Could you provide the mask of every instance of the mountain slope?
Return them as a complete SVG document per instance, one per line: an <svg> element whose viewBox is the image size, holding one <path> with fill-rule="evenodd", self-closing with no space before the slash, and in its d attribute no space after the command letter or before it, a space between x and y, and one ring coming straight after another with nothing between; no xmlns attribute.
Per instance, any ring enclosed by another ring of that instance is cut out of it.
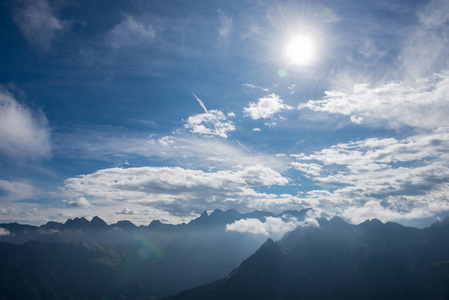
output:
<svg viewBox="0 0 449 300"><path fill-rule="evenodd" d="M226 225L242 218L264 218L273 214L258 211L248 214L241 214L234 210L225 211L216 210L211 214L205 213L200 217L188 224L171 225L154 220L147 226L136 226L128 221L121 221L115 224L109 225L96 216L90 222L84 218L69 219L65 223L51 222L39 227L13 223L0 225L12 234L0 236L0 240L17 244L0 243L0 271L2 275L0 285L0 300L7 299L99 299L104 296L113 299L142 299L146 297L164 297L191 287L197 286L223 277L260 247L266 238L263 235L226 231ZM307 210L300 212L292 211L288 213L304 217Z"/></svg>
<svg viewBox="0 0 449 300"><path fill-rule="evenodd" d="M446 220L422 231L392 223L382 224L379 220L368 221L356 226L348 224L338 218L334 218L329 221L320 220L320 228L313 227L299 228L287 234L278 242L268 241L253 255L246 260L226 278L207 285L183 292L167 299L174 300L231 299L235 300L246 299L371 299L449 299L449 244L449 227Z"/></svg>

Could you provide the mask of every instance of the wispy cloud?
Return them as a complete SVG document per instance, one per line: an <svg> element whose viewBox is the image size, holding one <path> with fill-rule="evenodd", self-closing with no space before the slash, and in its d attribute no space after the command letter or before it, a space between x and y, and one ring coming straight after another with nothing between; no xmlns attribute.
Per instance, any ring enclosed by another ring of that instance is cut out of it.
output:
<svg viewBox="0 0 449 300"><path fill-rule="evenodd" d="M40 110L34 111L23 104L19 103L11 92L0 86L0 152L9 157L21 159L35 159L50 156L50 132L45 115Z"/></svg>
<svg viewBox="0 0 449 300"><path fill-rule="evenodd" d="M267 92L270 90L267 88L263 88L250 83L245 83L243 84L242 85L242 86L253 89L257 89L265 92Z"/></svg>
<svg viewBox="0 0 449 300"><path fill-rule="evenodd" d="M0 197L1 200L10 202L11 201L29 199L35 196L38 190L33 186L29 184L24 182L12 181L0 180L0 190L3 190L6 194Z"/></svg>
<svg viewBox="0 0 449 300"><path fill-rule="evenodd" d="M156 37L156 32L152 25L146 25L138 21L131 16L126 15L122 21L109 31L108 36L108 40L112 47L117 48L133 46L145 41L151 41Z"/></svg>
<svg viewBox="0 0 449 300"><path fill-rule="evenodd" d="M401 53L400 58L403 65L403 71L404 77L409 78L417 79L429 77L436 72L441 72L445 70L449 67L449 63L447 59L449 52L447 45L449 42L449 3L444 0L429 0L417 13L419 20L419 24L411 28Z"/></svg>
<svg viewBox="0 0 449 300"><path fill-rule="evenodd" d="M63 32L67 25L67 23L58 19L47 0L24 0L20 1L15 1L13 7L13 16L15 22L22 32L28 43L44 51L49 50L53 41L57 34Z"/></svg>
<svg viewBox="0 0 449 300"><path fill-rule="evenodd" d="M228 16L220 9L218 9L219 27L218 31L219 37L219 45L223 48L225 48L229 47L230 42L230 38L233 31L233 22L232 18Z"/></svg>
<svg viewBox="0 0 449 300"><path fill-rule="evenodd" d="M258 103L252 102L248 105L250 106L244 108L245 116L248 116L255 120L263 118L263 119L272 118L278 113L285 110L290 110L294 108L290 106L285 104L284 104L283 100L277 95L274 93L258 99Z"/></svg>

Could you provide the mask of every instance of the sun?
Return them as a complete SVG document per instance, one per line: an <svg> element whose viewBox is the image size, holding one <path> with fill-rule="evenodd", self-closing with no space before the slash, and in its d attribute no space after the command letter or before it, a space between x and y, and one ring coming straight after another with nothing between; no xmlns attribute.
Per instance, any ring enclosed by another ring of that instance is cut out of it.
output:
<svg viewBox="0 0 449 300"><path fill-rule="evenodd" d="M296 65L307 65L311 63L314 59L315 55L315 49L313 41L310 37L304 35L300 35L295 37L287 46L286 51L286 57L289 63Z"/></svg>

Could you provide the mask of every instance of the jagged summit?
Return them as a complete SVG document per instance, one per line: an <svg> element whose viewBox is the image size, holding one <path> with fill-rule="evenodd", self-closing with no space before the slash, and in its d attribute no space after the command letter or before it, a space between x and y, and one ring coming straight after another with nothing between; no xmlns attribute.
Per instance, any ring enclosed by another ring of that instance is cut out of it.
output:
<svg viewBox="0 0 449 300"><path fill-rule="evenodd" d="M103 220L97 216L94 216L90 222L90 226L93 229L104 229L108 227L108 224Z"/></svg>

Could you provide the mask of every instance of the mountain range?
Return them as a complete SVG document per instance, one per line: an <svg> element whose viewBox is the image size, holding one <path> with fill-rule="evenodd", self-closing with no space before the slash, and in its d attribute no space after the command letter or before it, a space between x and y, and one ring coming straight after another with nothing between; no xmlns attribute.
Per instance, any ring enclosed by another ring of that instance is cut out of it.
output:
<svg viewBox="0 0 449 300"><path fill-rule="evenodd" d="M24 225L15 223L0 224L0 228L9 234L0 235L0 299L100 299L104 297L111 299L133 299L158 298L170 295L195 286L215 280L227 275L233 268L259 248L266 239L264 235L226 231L226 225L242 219L256 219L264 221L266 217L290 218L294 216L300 219L305 217L308 210L298 211L290 211L277 215L267 212L255 211L244 215L234 210L223 211L216 210L209 214L205 211L201 216L187 224L170 225L154 219L148 226L136 226L128 221L122 221L109 225L96 216L90 222L84 218L69 219L65 223L49 222L41 226Z"/></svg>
<svg viewBox="0 0 449 300"><path fill-rule="evenodd" d="M288 233L278 242L269 239L252 255L226 277L220 280L180 293L165 300L242 299L250 300L255 299L374 299L449 299L449 218L424 229L408 228L395 223L384 224L377 220L367 221L357 226L348 224L336 216L330 220L320 219L318 227L300 227Z"/></svg>
<svg viewBox="0 0 449 300"><path fill-rule="evenodd" d="M172 300L195 299L432 299L449 299L449 217L424 229L405 227L396 223L383 223L374 219L354 226L337 217L328 220L323 218L308 224L299 222L297 228L275 241L265 235L228 231L225 226L239 220L254 219L265 221L269 217L304 220L308 210L284 212L278 215L257 211L245 215L233 210L225 211L217 210L210 214L206 213L186 224L172 225L153 220L148 226L137 226L126 220L109 225L96 216L90 221L83 218L68 220L64 223L50 222L39 227L14 223L0 225L9 234L0 236L0 299L161 299Z"/></svg>

